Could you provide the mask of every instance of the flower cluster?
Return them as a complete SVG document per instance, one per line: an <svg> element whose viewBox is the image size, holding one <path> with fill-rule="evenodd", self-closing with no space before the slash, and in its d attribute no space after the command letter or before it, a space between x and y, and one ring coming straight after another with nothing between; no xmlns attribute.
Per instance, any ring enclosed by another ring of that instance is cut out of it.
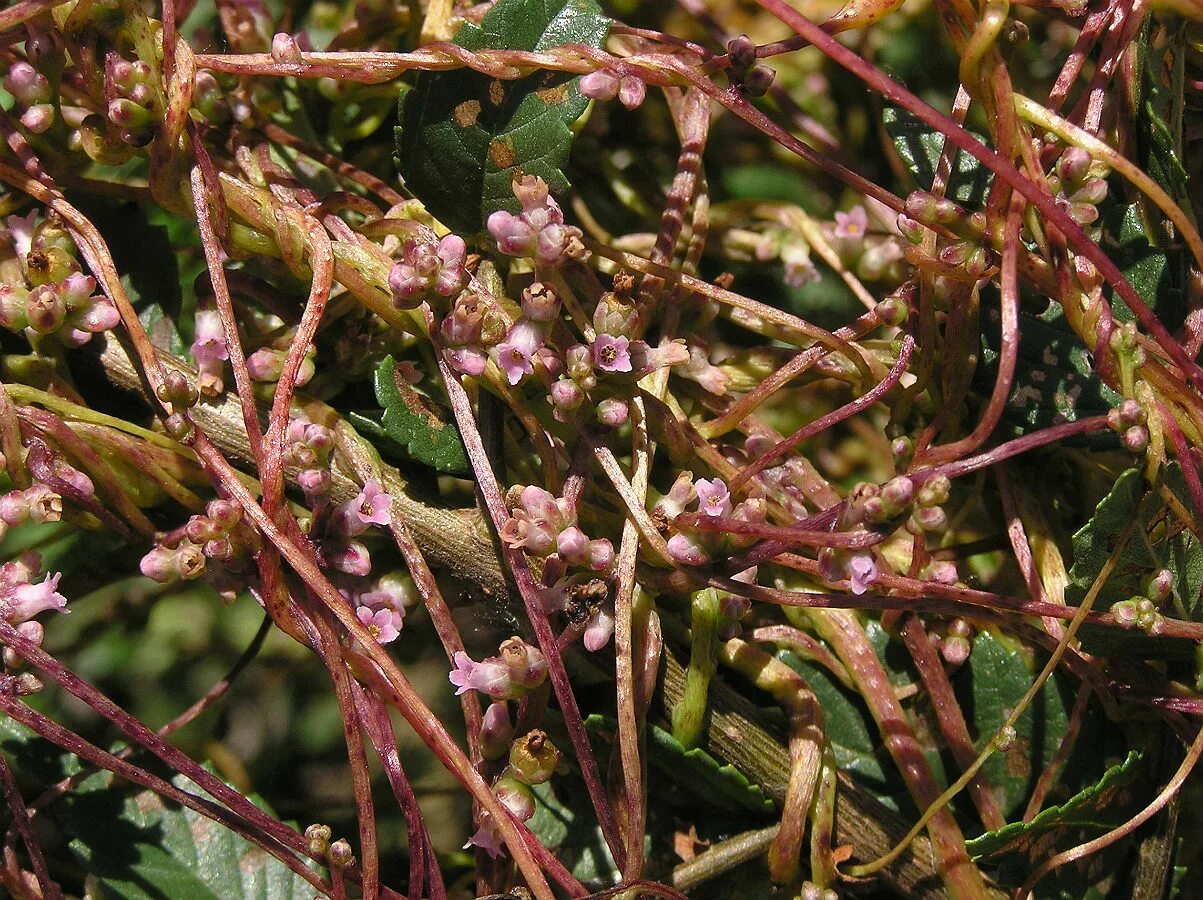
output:
<svg viewBox="0 0 1203 900"><path fill-rule="evenodd" d="M765 522L767 517L767 503L762 497L752 497L733 505L727 486L721 479L693 479L692 472L683 472L677 478L670 490L653 508L653 515L661 523L666 526L696 500L698 513L705 516L732 518L747 522ZM676 562L687 565L704 565L720 554L746 548L756 541L754 537L693 528L680 528L668 539L668 552Z"/></svg>
<svg viewBox="0 0 1203 900"><path fill-rule="evenodd" d="M307 504L313 509L325 503L330 483L329 457L334 445L334 434L329 428L312 422L303 414L297 414L290 420L286 435L286 441L283 457L285 464L300 469L297 480L305 495Z"/></svg>
<svg viewBox="0 0 1203 900"><path fill-rule="evenodd" d="M459 293L469 280L465 266L466 245L463 239L453 234L447 234L436 245L414 239L405 242L402 260L394 265L388 278L394 304L399 308L413 308L434 295L449 298Z"/></svg>
<svg viewBox="0 0 1203 900"><path fill-rule="evenodd" d="M1058 202L1077 223L1083 226L1093 225L1099 218L1098 207L1108 196L1108 186L1104 176L1106 172L1093 165L1093 159L1087 151L1078 147L1069 147L1061 155L1054 171L1048 178L1050 190L1054 192Z"/></svg>
<svg viewBox="0 0 1203 900"><path fill-rule="evenodd" d="M642 104L646 96L646 83L635 74L622 74L605 69L598 69L582 77L579 84L580 92L584 97L595 100L612 100L617 96L622 104L629 110L634 110Z"/></svg>
<svg viewBox="0 0 1203 900"><path fill-rule="evenodd" d="M55 522L61 519L63 510L62 497L50 487L40 483L35 483L30 488L12 490L0 497L0 539L8 527L15 527L30 519L36 523ZM84 473L71 469L79 478L71 480L83 493L90 494L93 490L91 481Z"/></svg>
<svg viewBox="0 0 1203 900"><path fill-rule="evenodd" d="M129 61L112 54L106 62L105 83L110 98L106 111L108 122L117 127L120 140L135 147L143 147L153 139L156 126L163 118L163 98L157 75L149 64L141 60Z"/></svg>
<svg viewBox="0 0 1203 900"><path fill-rule="evenodd" d="M371 562L369 551L363 543L355 538L363 534L373 525L387 526L391 521L391 498L376 480L369 480L355 497L335 507L330 513L325 534L320 543L319 557L326 566L348 575L363 576L370 574Z"/></svg>
<svg viewBox="0 0 1203 900"><path fill-rule="evenodd" d="M193 579L204 575L207 581L227 599L232 600L245 583L245 574L253 556L260 548L259 532L244 520L242 508L230 501L218 498L209 502L203 515L192 515L182 529L167 536L142 558L140 568L144 575L159 583Z"/></svg>
<svg viewBox="0 0 1203 900"><path fill-rule="evenodd" d="M546 678L547 668L546 660L539 649L514 636L503 642L499 648L499 655L475 663L464 650L456 652L453 659L455 667L449 675L449 681L457 688L456 696L474 690L499 701L517 699L527 692L540 686Z"/></svg>
<svg viewBox="0 0 1203 900"><path fill-rule="evenodd" d="M29 63L24 61L17 61L12 64L4 80L4 86L20 107L25 107L19 118L21 125L34 134L43 134L54 124L56 116L53 91L49 80Z"/></svg>
<svg viewBox="0 0 1203 900"><path fill-rule="evenodd" d="M492 213L487 220L487 227L502 253L512 256L533 258L541 266L559 266L569 259L583 259L587 254L581 242L583 235L578 227L565 225L563 213L557 202L549 195L547 183L535 176L525 176L513 181L513 190L523 210L518 216L502 209Z"/></svg>
<svg viewBox="0 0 1203 900"><path fill-rule="evenodd" d="M1108 425L1111 430L1120 435L1124 447L1133 453L1143 453L1148 446L1150 438L1147 426L1148 418L1147 413L1138 401L1129 398L1122 401L1120 405L1109 410L1107 415Z"/></svg>
<svg viewBox="0 0 1203 900"><path fill-rule="evenodd" d="M55 217L46 217L39 223L36 209L25 216L9 216L0 232L0 326L13 331L23 331L32 342L50 336L69 347L78 347L90 341L93 334L113 329L121 320L115 306L105 297L96 293L97 281L81 272L73 241Z"/></svg>
<svg viewBox="0 0 1203 900"><path fill-rule="evenodd" d="M247 370L252 380L259 382L278 382L282 375L289 347L293 339L293 335L290 331L273 342L272 346L262 347L247 356ZM310 344L298 369L294 381L294 387L303 387L311 380L316 371L315 364L316 348Z"/></svg>

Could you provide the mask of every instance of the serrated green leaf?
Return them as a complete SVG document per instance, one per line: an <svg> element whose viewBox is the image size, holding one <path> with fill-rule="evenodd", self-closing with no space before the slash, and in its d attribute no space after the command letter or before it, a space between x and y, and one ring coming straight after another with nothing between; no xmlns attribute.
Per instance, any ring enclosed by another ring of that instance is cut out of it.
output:
<svg viewBox="0 0 1203 900"><path fill-rule="evenodd" d="M969 659L952 681L978 752L984 748L1033 684L1035 675L1022 647L988 631L976 635ZM1063 696L1056 678L1050 678L1015 724L1017 739L1010 751L993 753L981 770L997 797L1004 815L1014 815L1022 809L1036 780L1057 751L1069 725L1069 709L1073 702L1071 696Z"/></svg>
<svg viewBox="0 0 1203 900"><path fill-rule="evenodd" d="M944 146L945 136L931 128L906 110L890 107L883 112L883 122L899 155L914 177L919 189L927 191L932 187L938 162ZM974 158L958 149L954 159L945 195L963 204L976 205L983 200L992 180L992 173ZM970 132L977 140L989 146L989 140L982 135Z"/></svg>
<svg viewBox="0 0 1203 900"><path fill-rule="evenodd" d="M1107 769L1100 779L1062 804L1044 809L1029 822L1015 822L966 842L966 847L975 860L1007 854L1021 854L1035 863L1052 854L1052 848L1064 846L1077 841L1081 833L1106 831L1123 820L1121 811L1124 804L1117 802L1117 795L1135 780L1142 754L1131 750L1123 761Z"/></svg>
<svg viewBox="0 0 1203 900"><path fill-rule="evenodd" d="M1020 313L1020 341L1014 386L1004 411L1004 418L1021 433L1043 429L1058 423L1076 421L1080 418L1104 414L1123 399L1104 384L1092 367L1091 356L1076 334L1066 324L1060 307L1053 303L1046 312L1038 316ZM986 308L982 339L981 364L975 373L975 389L984 393L992 389L997 372L999 340L999 310L995 304ZM1076 444L1101 447L1118 446L1118 438L1107 432L1086 436Z"/></svg>
<svg viewBox="0 0 1203 900"><path fill-rule="evenodd" d="M157 900L164 897L185 897L197 900L307 900L314 895L312 886L267 853L221 825L147 791L134 792L115 786L111 774L101 773L56 804L60 822L70 839L69 850L80 865L99 879L106 896L136 900ZM180 774L171 780L178 788L207 797L196 785Z"/></svg>
<svg viewBox="0 0 1203 900"><path fill-rule="evenodd" d="M728 763L722 763L702 748L686 749L670 732L652 725L648 731L649 745L652 749L652 763L711 804L725 808L736 807L755 813L771 813L775 806L759 786L751 783L743 773Z"/></svg>
<svg viewBox="0 0 1203 900"><path fill-rule="evenodd" d="M1104 230L1114 236L1114 246L1108 248L1108 253L1143 300L1169 328L1174 329L1180 324L1185 312L1181 288L1175 279L1171 256L1150 235L1137 204L1124 207L1114 207L1104 217ZM1123 301L1109 292L1113 313L1118 322L1133 321L1134 315Z"/></svg>
<svg viewBox="0 0 1203 900"><path fill-rule="evenodd" d="M456 474L465 474L470 470L465 448L455 425L444 421L416 403L407 403L397 385L394 358L390 355L383 360L375 373L375 389L376 397L384 412L380 423L362 415L352 414L347 417L356 427L376 440L384 439L413 459L441 471Z"/></svg>
<svg viewBox="0 0 1203 900"><path fill-rule="evenodd" d="M487 216L497 209L519 210L510 184L518 174L540 176L554 192L569 186L564 172L573 136L570 125L584 113L588 102L578 91L578 78L545 71L514 81L501 81L464 68L442 73L423 73L399 102L399 125L396 134L398 168L407 186L435 217L454 230L469 235L480 231ZM600 48L611 24L593 0L498 0L478 25L464 24L454 40L467 50L499 49L542 51L574 42Z"/></svg>
<svg viewBox="0 0 1203 900"><path fill-rule="evenodd" d="M1141 594L1142 579L1165 566L1174 574L1174 598L1188 618L1199 620L1203 609L1199 594L1203 586L1203 548L1196 537L1181 525L1158 492L1149 489L1139 468L1132 467L1121 474L1108 494L1098 505L1094 515L1072 538L1074 561L1069 573L1072 584L1066 588L1066 601L1077 604L1084 597L1122 534L1134 518L1139 521L1138 529L1125 546L1111 575L1099 592L1095 605L1102 607ZM1191 502L1179 464L1173 463L1162 469L1162 483L1188 510Z"/></svg>
<svg viewBox="0 0 1203 900"><path fill-rule="evenodd" d="M544 846L554 853L570 870L575 877L587 886L612 885L620 876L599 827L594 821L586 799L586 808L579 810L573 807L569 798L584 798L588 796L581 783L578 790L570 791L565 788L565 779L558 778L532 788L536 798L535 813L526 824Z"/></svg>

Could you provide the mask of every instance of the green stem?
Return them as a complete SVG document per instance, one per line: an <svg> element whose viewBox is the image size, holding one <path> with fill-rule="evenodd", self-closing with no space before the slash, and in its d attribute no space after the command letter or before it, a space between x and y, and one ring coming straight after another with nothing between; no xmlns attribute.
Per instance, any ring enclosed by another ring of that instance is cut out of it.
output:
<svg viewBox="0 0 1203 900"><path fill-rule="evenodd" d="M698 746L703 730L710 682L717 666L717 628L720 606L717 591L709 587L692 595L691 610L692 643L683 696L671 711L672 735L688 749Z"/></svg>

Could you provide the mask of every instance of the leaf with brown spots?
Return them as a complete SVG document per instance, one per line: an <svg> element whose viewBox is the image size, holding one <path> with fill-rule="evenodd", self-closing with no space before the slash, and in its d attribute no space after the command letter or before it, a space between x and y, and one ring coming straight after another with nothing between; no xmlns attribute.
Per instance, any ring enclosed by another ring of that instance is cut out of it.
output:
<svg viewBox="0 0 1203 900"><path fill-rule="evenodd" d="M578 78L552 72L537 72L517 81L500 81L465 68L446 72L422 74L400 101L396 160L404 182L435 217L460 234L473 235L481 230L488 215L498 209L519 210L510 183L522 175L538 175L556 192L569 187L563 168L567 163L573 135L571 126L588 107L577 86ZM478 24L465 24L454 38L468 50L495 49L543 51L574 42L600 48L610 27L594 0L499 0Z"/></svg>

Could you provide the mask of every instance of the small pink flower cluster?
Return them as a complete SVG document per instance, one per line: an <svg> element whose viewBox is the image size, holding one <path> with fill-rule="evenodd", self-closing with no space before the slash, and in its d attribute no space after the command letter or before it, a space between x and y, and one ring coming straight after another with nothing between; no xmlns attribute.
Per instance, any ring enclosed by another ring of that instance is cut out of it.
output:
<svg viewBox="0 0 1203 900"><path fill-rule="evenodd" d="M190 580L204 575L207 581L227 599L233 599L245 584L247 571L253 556L261 547L259 533L244 520L241 507L230 501L218 498L207 503L205 515L192 515L181 531L173 533L151 549L141 560L140 568L144 575L159 583L170 583L179 579Z"/></svg>
<svg viewBox="0 0 1203 900"><path fill-rule="evenodd" d="M29 488L13 490L0 497L0 540L9 527L15 527L30 519L36 523L56 522L61 519L63 510L62 497L50 487L40 483L36 483ZM84 473L71 469L77 477L69 480L81 489L85 488L84 493L92 494L92 482Z"/></svg>
<svg viewBox="0 0 1203 900"><path fill-rule="evenodd" d="M655 506L654 512L670 523L696 500L698 505L697 512L705 516L729 517L749 522L765 522L767 515L767 505L765 499L758 497L749 498L733 506L726 484L720 479L698 479L695 483L691 472L683 472L678 477L670 490ZM668 551L675 561L688 565L702 565L709 562L717 553L742 549L754 543L755 539L739 535L682 527L668 540Z"/></svg>
<svg viewBox="0 0 1203 900"><path fill-rule="evenodd" d="M596 573L608 573L614 563L614 551L609 539L590 540L576 524L576 510L567 500L555 497L543 488L532 485L518 490L518 502L502 529L501 538L510 548L522 548L532 555L547 558L554 554L569 565L584 567Z"/></svg>
<svg viewBox="0 0 1203 900"><path fill-rule="evenodd" d="M450 233L434 244L414 239L409 240L404 244L402 260L394 265L388 278L394 304L400 309L411 309L434 296L449 298L459 293L468 282L468 274L465 268L466 245L462 237Z"/></svg>
<svg viewBox="0 0 1203 900"><path fill-rule="evenodd" d="M319 557L325 565L345 574L363 576L370 574L371 562L368 548L360 541L354 539L374 525L387 526L391 521L391 498L375 480L369 480L358 495L334 508L328 519L326 533L320 543Z"/></svg>
<svg viewBox="0 0 1203 900"><path fill-rule="evenodd" d="M412 580L406 572L398 571L369 581L362 578L340 577L339 592L355 610L358 619L381 645L390 643L400 635L407 610L415 605L419 598Z"/></svg>
<svg viewBox="0 0 1203 900"><path fill-rule="evenodd" d="M117 128L120 141L136 147L146 146L153 138L155 127L163 118L163 96L157 75L150 65L141 60L129 61L111 54L106 61L105 82L106 95L109 99L107 109L107 120Z"/></svg>
<svg viewBox="0 0 1203 900"><path fill-rule="evenodd" d="M483 344L484 327L487 308L486 302L479 294L464 292L457 297L449 313L441 321L440 332L444 345L444 353L449 365L456 371L466 375L479 376L486 370L489 356Z"/></svg>
<svg viewBox="0 0 1203 900"><path fill-rule="evenodd" d="M539 649L514 636L503 642L499 648L499 655L475 663L464 650L456 652L453 659L455 667L449 675L450 682L457 688L456 696L474 690L499 701L516 699L542 684L546 678L547 668L545 657Z"/></svg>
<svg viewBox="0 0 1203 900"><path fill-rule="evenodd" d="M523 210L517 216L503 209L490 214L486 225L502 253L512 256L533 258L540 266L560 266L568 259L583 259L587 254L581 242L583 234L578 227L565 225L563 213L557 202L548 194L548 186L540 177L524 176L513 181L513 190Z"/></svg>
<svg viewBox="0 0 1203 900"><path fill-rule="evenodd" d="M595 100L612 100L617 96L626 109L633 110L639 107L646 97L646 83L636 75L623 75L604 69L598 69L582 77L579 84L580 92L584 97Z"/></svg>
<svg viewBox="0 0 1203 900"><path fill-rule="evenodd" d="M12 63L4 80L4 87L20 107L25 107L19 118L20 124L33 134L43 134L54 124L56 117L53 91L49 80L25 60Z"/></svg>
<svg viewBox="0 0 1203 900"><path fill-rule="evenodd" d="M96 293L97 283L92 277L82 274L71 238L64 229L48 220L36 225L37 210L25 216L10 216L0 234L0 239L11 247L18 266L11 269L0 268L0 326L13 331L22 331L32 341L51 336L68 347L78 347L90 341L93 334L112 329L120 323L120 316L115 306L105 297Z"/></svg>
<svg viewBox="0 0 1203 900"><path fill-rule="evenodd" d="M287 431L283 457L285 464L299 468L298 482L305 494L307 505L315 509L325 503L330 483L329 457L334 445L334 436L329 428L312 422L307 416L302 413L291 418Z"/></svg>

